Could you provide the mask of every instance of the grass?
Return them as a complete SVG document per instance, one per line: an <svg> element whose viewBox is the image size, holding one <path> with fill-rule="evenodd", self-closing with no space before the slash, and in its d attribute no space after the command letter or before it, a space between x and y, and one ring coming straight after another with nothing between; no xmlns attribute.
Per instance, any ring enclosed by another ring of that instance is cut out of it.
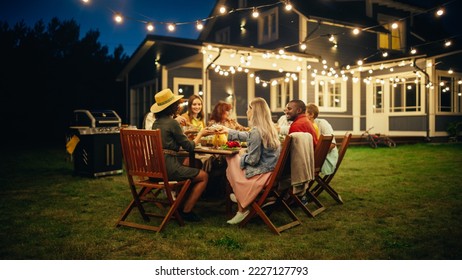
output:
<svg viewBox="0 0 462 280"><path fill-rule="evenodd" d="M341 195L346 204L340 206L324 193L321 198L328 209L314 219L309 219L300 210L296 212L302 220L302 225L286 231L280 236L273 235L260 220L254 220L245 228L226 225L224 203L218 199L202 199L195 208L204 219L202 223L188 223L182 228L172 221L161 234L128 228L114 228L115 221L131 199L125 175L109 176L95 179L73 176L73 165L66 158L64 148L23 149L14 151L3 148L0 166L0 259L172 259L350 259L432 259L462 259L462 196L460 188L462 180L462 144L418 144L399 146L395 149L360 147L350 147L341 168L331 184Z"/></svg>

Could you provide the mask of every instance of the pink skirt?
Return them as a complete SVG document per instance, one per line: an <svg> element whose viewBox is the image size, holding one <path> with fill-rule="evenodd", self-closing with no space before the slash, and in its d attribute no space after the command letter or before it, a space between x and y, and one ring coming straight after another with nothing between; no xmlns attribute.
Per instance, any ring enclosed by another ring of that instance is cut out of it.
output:
<svg viewBox="0 0 462 280"><path fill-rule="evenodd" d="M241 156L238 154L226 157L227 163L226 175L235 195L238 202L242 208L245 208L251 204L262 190L265 185L268 181L270 177L272 172L265 173L256 175L250 178L246 178L245 174L245 170L240 168L240 164Z"/></svg>

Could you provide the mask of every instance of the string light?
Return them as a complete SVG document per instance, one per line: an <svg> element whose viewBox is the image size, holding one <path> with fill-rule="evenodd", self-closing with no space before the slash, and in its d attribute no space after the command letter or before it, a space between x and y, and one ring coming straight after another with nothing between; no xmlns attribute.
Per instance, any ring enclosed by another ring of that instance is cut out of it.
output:
<svg viewBox="0 0 462 280"><path fill-rule="evenodd" d="M197 21L196 24L196 29L198 30L202 30L204 26L201 21Z"/></svg>
<svg viewBox="0 0 462 280"><path fill-rule="evenodd" d="M154 30L154 26L150 21L148 24L147 22L146 29L150 32L152 32Z"/></svg>
<svg viewBox="0 0 462 280"><path fill-rule="evenodd" d="M120 23L119 24L123 22L123 18L121 14L120 13L116 13L114 16L114 21L115 19L116 23Z"/></svg>
<svg viewBox="0 0 462 280"><path fill-rule="evenodd" d="M287 0L282 1L276 1L276 3L259 6L244 8L240 8L228 11L228 9L224 6L219 7L219 14L190 22L185 22L167 23L159 21L151 21L139 20L131 18L127 18L129 19L141 22L146 24L146 29L151 33L154 29L154 22L157 24L167 25L168 31L172 32L176 30L176 25L193 24L195 23L197 31L203 30L204 24L209 20L221 16L225 16L225 14L239 11L252 10L252 16L255 18L259 16L258 9L283 4L286 11L289 11L293 9L292 4ZM298 43L300 50L305 51L307 48L307 42L323 37L328 37L330 42L334 43L332 48L336 49L338 45L333 34L328 34L324 35L320 35L317 37ZM125 19L121 13L115 12L111 9L108 9L113 12L113 16L116 23L121 24ZM277 59L284 58L288 59L285 54L284 49L288 48L293 46L284 46L279 50L278 54L271 56ZM434 8L421 13L435 12L436 16L442 16L445 12L445 8L440 8L436 10ZM362 31L366 31L378 26L372 26L363 29L357 28L352 29L352 34L357 35ZM432 44L443 40L437 40L439 41L428 42L413 47L410 51L411 54L416 54L417 52L416 48L423 45ZM391 23L391 28L395 29L399 27L398 22L404 20L405 19L400 19L396 22ZM357 60L360 73L362 70L362 63L368 58ZM444 39L444 46L448 47L452 45L452 41L449 39ZM236 69L230 69L223 72L223 75L229 75L227 73L234 73ZM238 66L239 71L243 71L248 73L249 69ZM85 4L89 4L91 0L80 0ZM243 65L248 66L250 65L250 61L248 59ZM386 52L382 52L382 57L387 57L388 53ZM334 72L330 71L326 75L336 75ZM307 70L311 70L311 66L307 66ZM246 27L241 25L241 29ZM312 73L316 76L316 71ZM389 69L392 73L393 68ZM345 78L344 73L342 78ZM352 74L355 72L351 70ZM453 38L461 35L458 35Z"/></svg>
<svg viewBox="0 0 462 280"><path fill-rule="evenodd" d="M443 8L439 8L436 12L436 14L438 17L442 16L445 12Z"/></svg>
<svg viewBox="0 0 462 280"><path fill-rule="evenodd" d="M258 10L254 7L252 13L252 17L256 18L260 15L259 14Z"/></svg>
<svg viewBox="0 0 462 280"><path fill-rule="evenodd" d="M172 23L169 23L167 26L168 31L172 32L175 31L176 25Z"/></svg>

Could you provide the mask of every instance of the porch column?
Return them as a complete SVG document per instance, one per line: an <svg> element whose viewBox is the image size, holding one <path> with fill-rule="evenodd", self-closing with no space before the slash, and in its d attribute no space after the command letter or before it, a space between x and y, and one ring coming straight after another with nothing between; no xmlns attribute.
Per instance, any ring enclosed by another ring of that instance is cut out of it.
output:
<svg viewBox="0 0 462 280"><path fill-rule="evenodd" d="M361 134L361 97L362 97L361 90L361 74L359 71L355 71L352 78L357 78L358 80L356 83L352 81L352 110L353 132L352 130L353 135L357 134L355 135Z"/></svg>

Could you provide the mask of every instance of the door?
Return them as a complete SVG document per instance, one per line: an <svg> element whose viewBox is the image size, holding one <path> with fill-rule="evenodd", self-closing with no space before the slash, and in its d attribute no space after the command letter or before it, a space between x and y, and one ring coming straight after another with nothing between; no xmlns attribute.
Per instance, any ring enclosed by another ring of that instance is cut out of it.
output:
<svg viewBox="0 0 462 280"><path fill-rule="evenodd" d="M387 134L389 129L388 122L389 94L388 88L383 81L377 81L367 86L367 96L366 101L367 105L366 116L366 129L373 127L373 129L369 132L374 133L382 133Z"/></svg>

